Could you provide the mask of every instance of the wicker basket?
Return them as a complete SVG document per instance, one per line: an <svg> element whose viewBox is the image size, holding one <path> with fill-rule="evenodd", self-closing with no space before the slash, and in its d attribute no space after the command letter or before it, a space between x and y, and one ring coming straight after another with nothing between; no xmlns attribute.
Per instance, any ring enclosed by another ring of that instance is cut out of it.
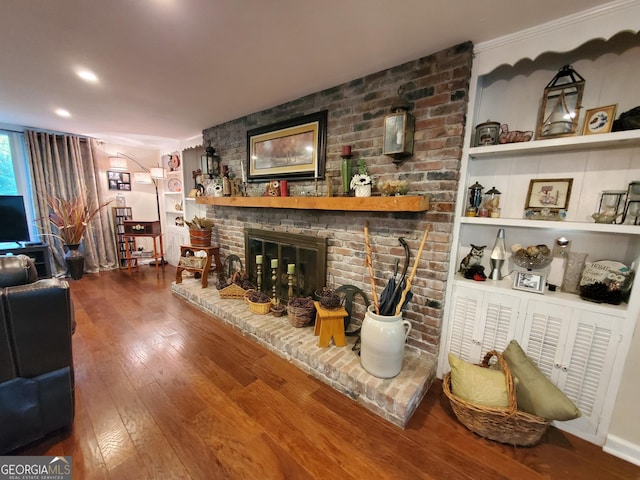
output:
<svg viewBox="0 0 640 480"><path fill-rule="evenodd" d="M242 288L236 284L230 284L230 285L218 291L221 298L228 299L244 299L247 291Z"/></svg>
<svg viewBox="0 0 640 480"><path fill-rule="evenodd" d="M287 307L287 312L289 320L292 326L299 328L305 327L309 325L314 318L315 320L316 312L315 306L307 307L296 307L289 304Z"/></svg>
<svg viewBox="0 0 640 480"><path fill-rule="evenodd" d="M451 390L451 378L450 372L445 375L443 381L443 391L450 401L454 413L460 422L470 430L486 438L503 443L520 446L530 446L536 444L540 439L550 424L546 419L524 412L517 410L516 394L512 374L506 362L498 352L492 350L486 354L481 366L487 368L492 357L496 356L506 378L509 406L505 409L494 408L473 404L454 396Z"/></svg>
<svg viewBox="0 0 640 480"><path fill-rule="evenodd" d="M206 262L206 257L192 256L187 257L183 256L179 260L179 265L190 268L196 268L200 269L203 268Z"/></svg>
<svg viewBox="0 0 640 480"><path fill-rule="evenodd" d="M272 302L262 303L256 303L251 301L245 297L245 301L249 304L249 310L253 313L264 315L264 314L268 314L271 308Z"/></svg>

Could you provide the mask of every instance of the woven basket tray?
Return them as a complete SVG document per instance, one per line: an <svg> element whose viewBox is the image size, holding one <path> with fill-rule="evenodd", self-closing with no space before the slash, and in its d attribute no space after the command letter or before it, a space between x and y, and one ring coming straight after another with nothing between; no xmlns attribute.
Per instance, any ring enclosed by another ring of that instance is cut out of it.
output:
<svg viewBox="0 0 640 480"><path fill-rule="evenodd" d="M520 446L530 446L536 444L549 426L549 422L543 418L517 410L515 388L511 371L499 352L491 351L486 354L481 366L488 369L491 357L496 356L506 378L509 406L505 409L487 407L470 403L455 396L451 390L451 377L450 372L445 375L443 381L443 391L450 401L451 407L458 420L470 430L486 438L503 443Z"/></svg>
<svg viewBox="0 0 640 480"><path fill-rule="evenodd" d="M313 306L309 308L297 307L289 305L287 307L287 314L290 322L294 327L299 328L305 327L309 325L311 321L315 319L316 313L315 307Z"/></svg>
<svg viewBox="0 0 640 480"><path fill-rule="evenodd" d="M193 268L203 268L206 262L206 257L190 256L186 257L180 257L179 264L181 266Z"/></svg>
<svg viewBox="0 0 640 480"><path fill-rule="evenodd" d="M246 294L246 290L245 290L236 284L232 284L218 291L221 298L230 299L243 299Z"/></svg>

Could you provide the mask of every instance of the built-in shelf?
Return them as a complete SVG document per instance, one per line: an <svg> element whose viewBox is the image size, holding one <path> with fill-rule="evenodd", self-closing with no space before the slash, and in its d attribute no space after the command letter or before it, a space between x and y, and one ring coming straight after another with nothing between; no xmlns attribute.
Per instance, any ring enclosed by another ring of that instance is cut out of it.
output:
<svg viewBox="0 0 640 480"><path fill-rule="evenodd" d="M473 159L477 159L527 155L533 154L577 151L604 148L626 148L634 146L640 146L640 130L630 130L603 134L576 136L531 141L527 142L494 145L469 148L469 156Z"/></svg>
<svg viewBox="0 0 640 480"><path fill-rule="evenodd" d="M231 207L274 208L341 211L367 211L390 212L421 212L429 209L429 199L425 196L397 196L375 197L290 197L196 197L196 203L200 204Z"/></svg>
<svg viewBox="0 0 640 480"><path fill-rule="evenodd" d="M503 218L469 217L462 217L459 222L462 224L487 225L499 227L529 228L536 229L552 229L557 230L597 232L613 233L629 235L640 235L640 225L622 224L609 224L581 222L556 221L523 219Z"/></svg>

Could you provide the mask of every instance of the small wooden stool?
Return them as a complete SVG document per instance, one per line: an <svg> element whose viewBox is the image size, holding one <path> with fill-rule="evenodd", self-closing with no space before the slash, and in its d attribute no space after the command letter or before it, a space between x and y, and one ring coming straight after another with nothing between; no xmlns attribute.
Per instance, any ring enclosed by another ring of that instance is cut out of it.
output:
<svg viewBox="0 0 640 480"><path fill-rule="evenodd" d="M332 337L336 346L346 346L344 327L344 318L349 314L343 307L333 310L328 310L321 307L318 301L314 302L316 310L316 321L314 331L314 335L319 335L318 346L322 348L328 347Z"/></svg>
<svg viewBox="0 0 640 480"><path fill-rule="evenodd" d="M215 270L219 275L223 269L219 256L219 247L207 246L209 247L195 247L188 245L180 245L181 255L181 258L187 250L198 251L206 251L206 260L204 266L201 268L193 267L182 265L178 265L176 272L176 283L178 284L182 282L182 270L201 273L202 288L206 288L208 285L208 276L212 261L212 256L215 261Z"/></svg>

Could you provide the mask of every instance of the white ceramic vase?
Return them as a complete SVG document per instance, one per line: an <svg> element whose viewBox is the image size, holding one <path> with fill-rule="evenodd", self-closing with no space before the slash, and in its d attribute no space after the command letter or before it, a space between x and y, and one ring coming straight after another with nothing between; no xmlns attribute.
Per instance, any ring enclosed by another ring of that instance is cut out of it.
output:
<svg viewBox="0 0 640 480"><path fill-rule="evenodd" d="M381 378L392 378L399 374L402 368L403 359L406 340L411 330L410 322L402 319L402 313L391 316L378 315L374 311L374 306L370 304L364 318L361 329L361 344L360 357L363 368L372 375Z"/></svg>
<svg viewBox="0 0 640 480"><path fill-rule="evenodd" d="M369 185L359 185L355 186L354 191L355 189L355 197L370 197L371 195L371 184L367 184Z"/></svg>

